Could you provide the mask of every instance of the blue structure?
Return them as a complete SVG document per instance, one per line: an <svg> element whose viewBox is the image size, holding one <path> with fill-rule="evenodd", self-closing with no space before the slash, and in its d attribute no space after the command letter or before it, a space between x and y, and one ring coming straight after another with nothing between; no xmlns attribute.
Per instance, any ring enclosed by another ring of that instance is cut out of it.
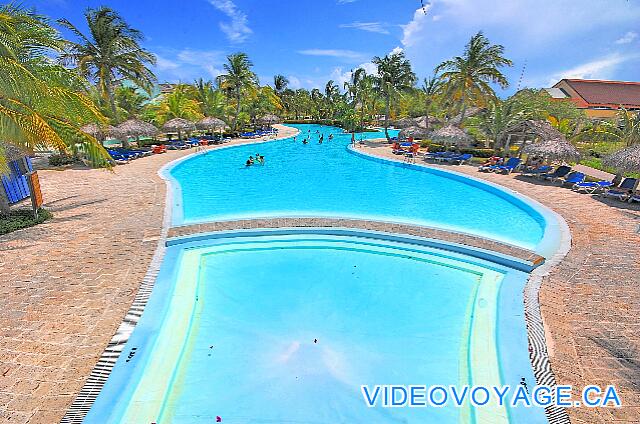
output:
<svg viewBox="0 0 640 424"><path fill-rule="evenodd" d="M5 174L0 176L2 183L2 187L6 194L9 203L11 204L16 203L29 197L30 193L29 187L26 175L23 174L21 169L20 162L24 160L30 173L33 170L31 161L29 157L8 162L9 174Z"/></svg>

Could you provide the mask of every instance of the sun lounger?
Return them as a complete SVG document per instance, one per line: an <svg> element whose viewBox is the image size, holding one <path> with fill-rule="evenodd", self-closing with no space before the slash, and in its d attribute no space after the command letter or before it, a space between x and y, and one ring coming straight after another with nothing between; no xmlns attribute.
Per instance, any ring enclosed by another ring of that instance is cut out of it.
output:
<svg viewBox="0 0 640 424"><path fill-rule="evenodd" d="M575 184L583 182L587 176L583 173L579 172L573 172L569 174L564 178L561 178L557 180L561 182L561 186L567 185L569 184L573 186Z"/></svg>
<svg viewBox="0 0 640 424"><path fill-rule="evenodd" d="M596 192L604 190L613 186L613 184L611 181L607 181L601 180L603 181L591 182L579 182L573 185L572 190L579 192L584 192L590 194L596 193Z"/></svg>
<svg viewBox="0 0 640 424"><path fill-rule="evenodd" d="M498 172L506 174L509 174L519 167L521 163L521 159L517 158L509 158L507 162L503 165L498 165L489 167L489 172Z"/></svg>
<svg viewBox="0 0 640 424"><path fill-rule="evenodd" d="M470 160L473 156L470 154L461 154L463 155L459 155L451 157L446 158L445 160L450 163L456 163L460 165L461 165Z"/></svg>
<svg viewBox="0 0 640 424"><path fill-rule="evenodd" d="M549 173L552 169L552 167L548 165L544 165L536 168L528 168L522 171L521 174L522 176L535 177L539 176L545 173Z"/></svg>
<svg viewBox="0 0 640 424"><path fill-rule="evenodd" d="M559 167L553 172L551 173L546 173L541 175L541 178L551 180L549 181L554 182L558 179L563 178L571 172L571 167L569 166L564 165Z"/></svg>
<svg viewBox="0 0 640 424"><path fill-rule="evenodd" d="M638 186L638 179L634 178L625 178L622 182L617 188L613 188L605 191L603 194L606 197L613 198L624 201L631 197L633 192Z"/></svg>
<svg viewBox="0 0 640 424"><path fill-rule="evenodd" d="M636 192L630 196L628 200L629 203L638 202L640 202L640 192Z"/></svg>

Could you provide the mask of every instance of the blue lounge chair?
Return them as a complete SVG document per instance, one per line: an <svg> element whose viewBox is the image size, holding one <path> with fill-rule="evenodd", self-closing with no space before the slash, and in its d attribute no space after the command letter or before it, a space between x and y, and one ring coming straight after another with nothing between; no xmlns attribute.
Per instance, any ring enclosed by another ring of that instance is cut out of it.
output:
<svg viewBox="0 0 640 424"><path fill-rule="evenodd" d="M552 167L548 165L544 165L536 168L530 168L526 169L521 172L521 175L524 176L534 177L539 176L545 173L549 173L552 169Z"/></svg>
<svg viewBox="0 0 640 424"><path fill-rule="evenodd" d="M573 172L569 174L568 173L567 177L559 179L560 182L561 180L561 186L563 186L569 184L573 186L575 184L583 182L587 176L583 173L579 172Z"/></svg>
<svg viewBox="0 0 640 424"><path fill-rule="evenodd" d="M604 190L613 186L613 182L609 181L601 180L603 181L591 182L579 182L573 185L572 190L579 192L584 192L590 194L596 193L596 192Z"/></svg>
<svg viewBox="0 0 640 424"><path fill-rule="evenodd" d="M622 201L626 200L631 196L633 192L637 187L638 183L638 179L634 178L625 178L622 182L617 188L607 190L602 194L606 197L615 198Z"/></svg>
<svg viewBox="0 0 640 424"><path fill-rule="evenodd" d="M569 166L564 165L559 167L553 172L551 173L546 173L541 175L541 178L546 179L547 179L553 182L557 180L558 179L563 178L571 172L571 167Z"/></svg>
<svg viewBox="0 0 640 424"><path fill-rule="evenodd" d="M640 192L636 192L636 193L630 196L628 200L629 203L638 202L640 202Z"/></svg>
<svg viewBox="0 0 640 424"><path fill-rule="evenodd" d="M470 154L461 154L463 155L459 155L447 158L445 160L450 163L457 163L461 165L470 160L473 156Z"/></svg>
<svg viewBox="0 0 640 424"><path fill-rule="evenodd" d="M498 166L489 167L489 170L493 172L500 172L505 174L509 174L519 167L521 163L521 159L517 158L509 158L507 162L504 165Z"/></svg>

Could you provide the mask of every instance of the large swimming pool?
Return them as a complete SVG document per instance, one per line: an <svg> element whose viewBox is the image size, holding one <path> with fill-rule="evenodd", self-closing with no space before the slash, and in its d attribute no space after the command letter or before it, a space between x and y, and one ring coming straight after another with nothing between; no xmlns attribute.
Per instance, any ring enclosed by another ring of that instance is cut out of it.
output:
<svg viewBox="0 0 640 424"><path fill-rule="evenodd" d="M491 186L437 170L404 168L362 158L347 151L351 136L338 128L313 125L295 125L301 132L296 141L287 139L254 145L248 145L216 150L184 160L168 172L174 183L174 207L173 220L175 225L198 223L204 221L283 216L307 216L340 217L380 220L431 226L469 233L533 249L541 242L545 228L545 222L538 212L526 203ZM246 159L257 152L266 157L265 166L244 167ZM361 134L358 138L384 138L383 132ZM324 135L324 144L318 144L318 132ZM300 140L310 136L311 142L304 146ZM328 142L328 134L333 134L335 138Z"/></svg>

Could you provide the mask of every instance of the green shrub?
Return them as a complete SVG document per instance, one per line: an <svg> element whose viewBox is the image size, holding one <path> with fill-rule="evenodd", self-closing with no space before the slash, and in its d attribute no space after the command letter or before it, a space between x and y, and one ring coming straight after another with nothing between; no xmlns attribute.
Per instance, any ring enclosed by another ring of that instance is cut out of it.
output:
<svg viewBox="0 0 640 424"><path fill-rule="evenodd" d="M75 163L77 160L75 157L63 154L52 154L48 159L48 161L49 165L54 166L62 166Z"/></svg>
<svg viewBox="0 0 640 424"><path fill-rule="evenodd" d="M41 223L53 217L49 211L41 208L38 212L38 219L34 218L33 213L31 209L21 209L10 212L8 216L0 216L0 235L2 235L21 229L30 227Z"/></svg>

